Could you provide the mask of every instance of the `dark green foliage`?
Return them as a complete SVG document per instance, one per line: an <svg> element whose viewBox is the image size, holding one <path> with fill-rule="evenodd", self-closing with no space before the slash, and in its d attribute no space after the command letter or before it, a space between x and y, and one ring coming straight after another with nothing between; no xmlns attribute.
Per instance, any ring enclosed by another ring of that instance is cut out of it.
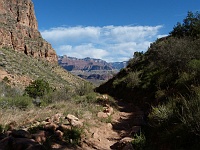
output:
<svg viewBox="0 0 200 150"><path fill-rule="evenodd" d="M144 150L144 149L146 142L146 138L144 134L140 132L139 134L135 134L134 136L134 140L132 142L133 145L135 150Z"/></svg>
<svg viewBox="0 0 200 150"><path fill-rule="evenodd" d="M81 136L82 132L81 129L77 128L73 128L70 130L66 130L64 133L63 137L65 141L69 144L75 145L79 145L81 141Z"/></svg>
<svg viewBox="0 0 200 150"><path fill-rule="evenodd" d="M3 125L0 124L0 134L3 133L4 130Z"/></svg>
<svg viewBox="0 0 200 150"><path fill-rule="evenodd" d="M194 14L189 12L187 17L184 19L182 24L179 22L169 36L159 39L153 43L145 54L135 53L134 58L130 59L127 68L122 70L112 79L98 87L96 90L101 93L108 93L114 97L121 99L132 101L134 105L138 105L148 114L147 124L144 128L143 132L146 138L146 142L145 149L153 149L157 150L164 149L198 149L200 146L199 142L200 138L200 77L200 33L200 16L198 13ZM137 76L136 76L132 73L137 73ZM132 83L138 83L136 84L130 84Z"/></svg>
<svg viewBox="0 0 200 150"><path fill-rule="evenodd" d="M8 83L10 83L10 81L6 75L3 79L3 82Z"/></svg>
<svg viewBox="0 0 200 150"><path fill-rule="evenodd" d="M41 97L50 92L51 88L50 89L49 83L42 79L38 79L34 81L33 81L30 85L25 88L25 93L29 95L30 97L34 98Z"/></svg>
<svg viewBox="0 0 200 150"><path fill-rule="evenodd" d="M169 102L164 103L152 108L152 110L148 117L149 119L149 123L150 125L147 130L146 130L148 134L146 134L149 140L149 142L153 142L152 138L156 138L155 137L159 139L158 141L154 141L154 145L148 144L152 145L150 147L159 147L164 144L168 145L169 149L193 149L194 146L199 148L200 144L196 141L200 141L200 126L199 128L200 120L200 96L199 94L195 95L188 96L184 96L180 95L175 97L170 98Z"/></svg>
<svg viewBox="0 0 200 150"><path fill-rule="evenodd" d="M188 36L195 38L198 38L200 35L200 15L197 11L195 14L191 12L188 12L188 14L186 18L184 19L182 25L179 21L177 24L174 28L173 31L170 32L171 35L179 38L181 37Z"/></svg>

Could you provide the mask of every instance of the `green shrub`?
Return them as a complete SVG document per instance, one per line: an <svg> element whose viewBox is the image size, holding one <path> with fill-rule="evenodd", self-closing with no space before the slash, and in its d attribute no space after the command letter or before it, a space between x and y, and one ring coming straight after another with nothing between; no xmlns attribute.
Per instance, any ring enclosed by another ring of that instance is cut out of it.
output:
<svg viewBox="0 0 200 150"><path fill-rule="evenodd" d="M86 97L87 101L91 103L91 102L95 102L96 100L96 93L92 92L86 95Z"/></svg>
<svg viewBox="0 0 200 150"><path fill-rule="evenodd" d="M190 74L191 73L183 72L179 74L179 78L176 80L176 84L184 84L188 81L192 79L194 77Z"/></svg>
<svg viewBox="0 0 200 150"><path fill-rule="evenodd" d="M32 99L30 97L24 96L16 96L14 97L4 97L0 99L0 104L1 108L13 108L26 109L32 105Z"/></svg>
<svg viewBox="0 0 200 150"><path fill-rule="evenodd" d="M56 102L69 100L72 96L72 93L69 92L69 88L68 87L64 87L64 88L53 90L55 91L49 92L50 93L44 95L41 100L42 105L46 105Z"/></svg>
<svg viewBox="0 0 200 150"><path fill-rule="evenodd" d="M145 136L141 131L139 134L135 134L134 137L133 141L132 142L133 145L136 150L143 150L145 146L146 142L146 137Z"/></svg>
<svg viewBox="0 0 200 150"><path fill-rule="evenodd" d="M10 83L10 81L6 75L3 79L3 82L8 83Z"/></svg>
<svg viewBox="0 0 200 150"><path fill-rule="evenodd" d="M158 99L162 99L160 98L165 97L165 92L167 91L163 90L159 90L155 92L155 98Z"/></svg>
<svg viewBox="0 0 200 150"><path fill-rule="evenodd" d="M70 131L69 129L65 131L63 137L66 142L73 145L79 145L81 141L82 130L78 128L72 128Z"/></svg>
<svg viewBox="0 0 200 150"><path fill-rule="evenodd" d="M0 82L0 97L12 97L20 95L22 95L22 90L15 88L13 88L5 83L6 82Z"/></svg>
<svg viewBox="0 0 200 150"><path fill-rule="evenodd" d="M84 83L80 83L80 84L76 89L76 93L80 96L86 95L87 94L93 92L93 88L94 88L91 83L83 82Z"/></svg>
<svg viewBox="0 0 200 150"><path fill-rule="evenodd" d="M199 136L200 134L200 125L199 127L200 123L200 96L199 94L195 96L192 96L188 99L187 99L184 97L182 97L181 102L182 100L182 105L181 110L178 115L181 121L184 125L185 126L191 131L188 132L192 132L194 134Z"/></svg>
<svg viewBox="0 0 200 150"><path fill-rule="evenodd" d="M29 97L25 96L21 96L19 97L15 97L14 100L15 102L14 103L15 107L22 109L26 109L32 105L32 99Z"/></svg>
<svg viewBox="0 0 200 150"><path fill-rule="evenodd" d="M173 101L172 100L170 101L166 104L159 105L155 107L152 107L152 110L148 117L149 119L149 123L154 126L159 126L165 122L169 121L172 117L176 117L173 115L175 115L174 113L175 105Z"/></svg>
<svg viewBox="0 0 200 150"><path fill-rule="evenodd" d="M2 124L0 124L0 134L3 133L4 129Z"/></svg>
<svg viewBox="0 0 200 150"><path fill-rule="evenodd" d="M115 79L113 83L112 84L113 88L117 88L116 87L121 85L125 83L122 82L124 82L124 78L120 79Z"/></svg>
<svg viewBox="0 0 200 150"><path fill-rule="evenodd" d="M28 94L30 97L34 98L41 97L50 92L50 88L51 89L48 82L42 79L38 79L34 81L30 84L30 85L25 88L25 94Z"/></svg>
<svg viewBox="0 0 200 150"><path fill-rule="evenodd" d="M140 72L131 72L126 76L125 81L126 83L128 88L133 88L139 85L140 81L139 74L140 76Z"/></svg>
<svg viewBox="0 0 200 150"><path fill-rule="evenodd" d="M196 59L194 59L190 61L188 65L189 68L194 71L200 73L200 60Z"/></svg>

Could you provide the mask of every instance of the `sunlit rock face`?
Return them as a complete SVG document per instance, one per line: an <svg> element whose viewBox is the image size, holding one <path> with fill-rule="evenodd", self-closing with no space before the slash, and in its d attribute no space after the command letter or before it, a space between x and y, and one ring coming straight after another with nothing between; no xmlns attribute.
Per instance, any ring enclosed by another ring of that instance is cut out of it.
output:
<svg viewBox="0 0 200 150"><path fill-rule="evenodd" d="M31 0L1 0L0 3L0 48L4 47L8 47L14 49L15 51L22 52L26 54L34 57L48 60L48 61L53 63L57 63L57 56L55 51L50 44L43 39L39 31L38 30L38 24L35 16L33 4Z"/></svg>

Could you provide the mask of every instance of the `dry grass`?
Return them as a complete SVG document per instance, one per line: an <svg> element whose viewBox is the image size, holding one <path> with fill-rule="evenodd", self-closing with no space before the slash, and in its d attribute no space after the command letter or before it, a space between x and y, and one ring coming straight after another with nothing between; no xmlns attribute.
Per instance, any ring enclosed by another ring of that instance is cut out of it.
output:
<svg viewBox="0 0 200 150"><path fill-rule="evenodd" d="M11 85L18 87L23 86L27 86L30 82L31 81L38 79L36 78L41 78L47 81L54 87L63 87L67 85L73 88L74 87L78 86L78 84L85 81L68 72L61 67L57 64L52 64L46 61L38 59L28 56L23 53L19 53L11 49L5 48L1 48L3 49L0 49L1 54L0 55L0 69L3 73L1 78L1 73L0 76L0 80L1 80L6 76L7 76L9 80Z"/></svg>
<svg viewBox="0 0 200 150"><path fill-rule="evenodd" d="M85 124L88 124L87 120L88 121L97 119L97 113L102 110L102 106L97 104L85 102L78 103L75 101L70 101L62 101L51 104L45 107L32 107L26 110L16 109L18 108L12 109L0 109L0 121L2 126L4 126L4 127L10 123L15 122L16 124L16 128L20 128L27 125L31 124L37 121L42 121L49 117L51 117L59 113L63 115L63 117L68 115L66 114L72 114L85 121Z"/></svg>

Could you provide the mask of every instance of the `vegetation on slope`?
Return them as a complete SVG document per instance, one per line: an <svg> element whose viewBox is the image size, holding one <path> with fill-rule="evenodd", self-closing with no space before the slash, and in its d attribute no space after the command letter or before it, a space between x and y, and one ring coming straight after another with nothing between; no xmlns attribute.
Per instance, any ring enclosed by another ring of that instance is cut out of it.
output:
<svg viewBox="0 0 200 150"><path fill-rule="evenodd" d="M108 93L117 98L132 101L135 105L139 105L147 113L147 124L144 128L143 132L146 137L146 145L144 149L196 149L200 148L199 139L200 141L200 106L200 51L200 14L189 12L187 16L183 21L183 23L177 23L170 35L166 37L156 40L150 47L146 53L136 52L133 59L130 59L127 68L121 70L115 77L99 87L96 90L101 93Z"/></svg>
<svg viewBox="0 0 200 150"><path fill-rule="evenodd" d="M28 86L30 82L35 80L39 78L43 79L49 83L52 87L57 88L68 86L69 87L75 88L79 83L84 82L82 79L75 76L69 73L65 70L56 64L53 64L46 61L28 56L23 53L20 53L8 48L4 48L0 49L0 71L2 70L6 73L5 77L6 77L10 85L23 88L26 86Z"/></svg>
<svg viewBox="0 0 200 150"><path fill-rule="evenodd" d="M51 118L58 114L62 116L59 120L59 125L64 125L68 127L63 132L62 139L57 139L53 136L48 135L44 143L40 143L47 149L51 149L52 145L56 143L62 143L62 146L67 147L79 145L81 141L85 139L86 133L83 132L88 129L92 126L96 126L100 124L97 124L110 119L105 118L103 119L96 116L99 111L105 110L102 104L103 100L99 100L99 94L93 92L93 86L89 83L85 82L81 84L73 90L69 90L68 88L57 89L53 89L45 80L38 79L34 81L28 86L24 90L20 90L17 88L13 88L7 84L7 80L0 83L0 121L1 119L0 128L0 134L5 135L10 129L10 125L14 124L13 128L17 130L18 129L27 129L33 134L37 133L39 129L40 130L48 131L45 127L44 120ZM83 125L79 127L74 126L70 126L69 121L63 116L68 116L66 115L71 114L77 117L83 121Z"/></svg>

